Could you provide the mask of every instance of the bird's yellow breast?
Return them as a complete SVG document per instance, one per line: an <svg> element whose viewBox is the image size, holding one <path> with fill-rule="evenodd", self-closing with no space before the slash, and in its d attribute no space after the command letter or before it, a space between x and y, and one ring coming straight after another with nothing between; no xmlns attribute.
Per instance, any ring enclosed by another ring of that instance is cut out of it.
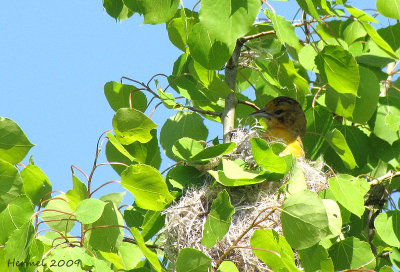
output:
<svg viewBox="0 0 400 272"><path fill-rule="evenodd" d="M303 145L301 140L299 136L296 137L291 133L287 130L282 128L272 128L274 129L270 129L265 132L262 138L270 142L273 141L283 142L286 146L285 150L284 150L279 154L282 156L289 155L287 154L292 154L298 158L302 158L306 155L304 155Z"/></svg>

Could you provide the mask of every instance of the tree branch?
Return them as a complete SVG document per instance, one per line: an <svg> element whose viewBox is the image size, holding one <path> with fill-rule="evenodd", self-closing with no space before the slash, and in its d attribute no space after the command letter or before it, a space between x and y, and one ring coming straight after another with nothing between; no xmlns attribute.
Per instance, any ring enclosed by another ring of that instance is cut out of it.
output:
<svg viewBox="0 0 400 272"><path fill-rule="evenodd" d="M233 130L234 126L235 111L238 102L235 94L236 92L236 83L238 63L242 47L246 40L242 37L237 40L236 45L231 57L228 62L225 69L225 79L227 84L233 91L226 97L225 102L225 107L221 117L223 125L223 142L225 143L230 142L230 131Z"/></svg>
<svg viewBox="0 0 400 272"><path fill-rule="evenodd" d="M179 104L177 107L180 107L188 109L192 111L197 112L202 114L206 114L216 116L221 117L221 113L212 111L205 110L197 108L196 108L189 106L184 106Z"/></svg>

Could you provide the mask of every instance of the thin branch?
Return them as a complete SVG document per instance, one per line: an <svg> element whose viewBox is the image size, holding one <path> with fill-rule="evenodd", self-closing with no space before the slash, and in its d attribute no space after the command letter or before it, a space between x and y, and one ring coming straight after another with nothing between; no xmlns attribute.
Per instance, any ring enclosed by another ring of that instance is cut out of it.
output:
<svg viewBox="0 0 400 272"><path fill-rule="evenodd" d="M275 14L276 13L272 6L265 0L260 0Z"/></svg>
<svg viewBox="0 0 400 272"><path fill-rule="evenodd" d="M192 111L197 112L202 114L206 114L216 116L221 117L221 113L216 112L212 111L205 110L197 108L196 108L189 106L179 105L176 107L180 107L188 109Z"/></svg>
<svg viewBox="0 0 400 272"><path fill-rule="evenodd" d="M168 76L162 73L158 73L158 74L153 75L147 83L146 86L150 86L149 85L154 78L158 76L165 76L163 77L168 78Z"/></svg>
<svg viewBox="0 0 400 272"><path fill-rule="evenodd" d="M251 229L255 227L259 224L265 220L273 213L279 208L277 207L269 207L261 211L253 221L249 227L245 230L243 232L232 244L222 255L217 261L216 264L216 268L220 267L219 266L227 255L228 255L230 251L234 249L241 240ZM258 221L257 220L259 216L269 208L273 209L262 219Z"/></svg>
<svg viewBox="0 0 400 272"><path fill-rule="evenodd" d="M257 110L261 110L260 109L258 106L251 102L250 101L242 100L239 99L238 102L238 104L242 104L247 105Z"/></svg>
<svg viewBox="0 0 400 272"><path fill-rule="evenodd" d="M324 89L325 89L328 84L327 82L326 84L318 88L318 90L315 95L312 102L312 106L313 108L315 107L315 103L318 96L320 92Z"/></svg>
<svg viewBox="0 0 400 272"><path fill-rule="evenodd" d="M150 118L151 118L155 111L158 107L159 106L163 103L161 102L160 102L153 108L152 112L147 116Z"/></svg>
<svg viewBox="0 0 400 272"><path fill-rule="evenodd" d="M136 244L137 246L137 242L134 239L126 237L124 237L123 240L123 242L127 242L129 243ZM163 247L156 245L147 245L146 243L146 247L148 248L155 249L159 249L163 251L164 251L164 247Z"/></svg>
<svg viewBox="0 0 400 272"><path fill-rule="evenodd" d="M71 170L72 174L76 174L74 172L74 168L76 169L83 174L86 178L87 179L89 179L89 176L82 170L76 166L75 165L71 165Z"/></svg>
<svg viewBox="0 0 400 272"><path fill-rule="evenodd" d="M120 181L114 180L112 181L110 181L105 183L101 185L97 188L91 192L90 197L96 192L103 187L109 184L116 183L121 183Z"/></svg>
<svg viewBox="0 0 400 272"><path fill-rule="evenodd" d="M178 161L178 162L166 168L166 169L161 172L161 174L163 174L170 169L184 162L182 161Z"/></svg>
<svg viewBox="0 0 400 272"><path fill-rule="evenodd" d="M372 186L377 185L381 183L385 180L387 179L391 179L395 177L400 176L400 171L395 172L391 170L392 171L390 171L384 175L380 177L376 178L375 178L371 181L368 183Z"/></svg>
<svg viewBox="0 0 400 272"><path fill-rule="evenodd" d="M255 93L259 93L258 92L253 83L251 82L250 81L241 71L241 69L238 69L239 74L248 82L255 92Z"/></svg>

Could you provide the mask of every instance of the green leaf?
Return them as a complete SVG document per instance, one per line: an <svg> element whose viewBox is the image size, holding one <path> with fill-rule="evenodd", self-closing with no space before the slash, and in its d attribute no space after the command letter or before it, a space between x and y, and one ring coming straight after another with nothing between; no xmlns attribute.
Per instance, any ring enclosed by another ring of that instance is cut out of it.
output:
<svg viewBox="0 0 400 272"><path fill-rule="evenodd" d="M46 175L44 173L39 167L35 165L29 164L20 173L23 180L23 186L25 194L29 197L34 205L38 205L42 199L42 201L51 198L50 192L52 191L52 186ZM47 194L47 195L43 200L42 198Z"/></svg>
<svg viewBox="0 0 400 272"><path fill-rule="evenodd" d="M356 269L362 266L362 268L367 269L374 269L376 264L375 258L371 250L370 246L367 242L361 241L357 238L353 237L349 237L334 244L329 250L329 257L330 255L334 264L335 271L347 269Z"/></svg>
<svg viewBox="0 0 400 272"><path fill-rule="evenodd" d="M200 22L194 25L190 34L188 38L188 43L191 56L198 62L203 66L211 70L218 70L222 68L231 55L232 49L230 49L234 46L229 46L221 41L217 40L217 38L213 36L213 33L208 29Z"/></svg>
<svg viewBox="0 0 400 272"><path fill-rule="evenodd" d="M359 66L360 82L355 100L355 105L351 120L356 123L362 124L367 122L371 118L375 111L378 103L380 90L379 81L373 72L369 69Z"/></svg>
<svg viewBox="0 0 400 272"><path fill-rule="evenodd" d="M306 190L307 188L307 184L305 178L304 173L300 166L299 166L297 161L295 160L293 164L292 171L291 169L289 180L287 183L287 192L291 195L292 195L300 191Z"/></svg>
<svg viewBox="0 0 400 272"><path fill-rule="evenodd" d="M8 118L0 117L0 158L12 164L16 164L20 162L26 156L30 149L34 146L28 139L24 133L21 129L15 122Z"/></svg>
<svg viewBox="0 0 400 272"><path fill-rule="evenodd" d="M383 97L379 98L379 104L377 109L376 114L370 121L371 125L372 125L374 134L387 142L392 145L396 141L400 138L400 131L394 131L391 127L393 127L393 123L390 117L386 117L391 114L395 116L400 116L400 100L397 96L388 95L387 97Z"/></svg>
<svg viewBox="0 0 400 272"><path fill-rule="evenodd" d="M92 199L86 199L79 203L75 211L75 215L77 220L78 220L84 224L90 224L98 220L102 214L105 206L106 204L107 203L98 199L90 198Z"/></svg>
<svg viewBox="0 0 400 272"><path fill-rule="evenodd" d="M119 249L119 255L121 258L121 260L124 265L123 269L128 270L130 270L136 268L139 263L144 256L141 251L138 245L133 244L125 242L124 241Z"/></svg>
<svg viewBox="0 0 400 272"><path fill-rule="evenodd" d="M142 226L141 225L142 232L141 234L144 240L146 241L150 239L156 234L157 234L160 229L165 225L165 216L163 213L162 215L160 211L147 211L144 218Z"/></svg>
<svg viewBox="0 0 400 272"><path fill-rule="evenodd" d="M77 260L81 261L85 253L85 249L82 247L67 247L63 248L60 246L52 250L47 263L51 265L54 261L54 264L58 264L57 270L55 271L65 272L69 272L72 270L82 272L80 271L84 272L85 270L81 268L81 264L80 261L78 266L75 262ZM73 265L68 267L67 264L68 260L72 260L74 261ZM103 271L108 272L108 270L101 270ZM60 265L64 263L66 264L64 265ZM44 263L46 263L46 258Z"/></svg>
<svg viewBox="0 0 400 272"><path fill-rule="evenodd" d="M117 20L121 21L130 17L133 15L133 12L131 11L124 5L122 0L103 0L103 6L109 15Z"/></svg>
<svg viewBox="0 0 400 272"><path fill-rule="evenodd" d="M203 0L200 9L200 22L194 25L192 31L189 35L188 41L190 53L196 61L206 68L212 70L221 68L230 57L235 47L237 39L247 33L250 29L260 9L260 1L254 0L237 1L231 0L223 0L219 1L207 0Z"/></svg>
<svg viewBox="0 0 400 272"><path fill-rule="evenodd" d="M121 177L121 183L123 187L131 192L135 198L135 203L140 207L144 209L159 211L161 210L173 200L174 198L169 192L166 184L163 178L159 172L154 168L150 166L146 165L131 165L122 172Z"/></svg>
<svg viewBox="0 0 400 272"><path fill-rule="evenodd" d="M310 0L296 0L300 7L309 14L313 17L319 21L321 21L321 20L314 4L314 1Z"/></svg>
<svg viewBox="0 0 400 272"><path fill-rule="evenodd" d="M171 93L167 93L161 90L163 89L160 88L156 90L162 102L166 108L173 109L177 104L174 97Z"/></svg>
<svg viewBox="0 0 400 272"><path fill-rule="evenodd" d="M364 204L364 198L365 192L361 191L359 186L357 185L360 181L356 178L346 175L341 175L339 176L330 178L329 181L330 188L334 195L337 201L345 208L359 217L363 215L365 209Z"/></svg>
<svg viewBox="0 0 400 272"><path fill-rule="evenodd" d="M123 228L116 226L123 226L124 224L123 218L120 212L116 206L112 202L108 202L104 207L103 212L98 220L87 227L92 229L87 232L87 240L90 246L95 249L100 250L106 252L117 252L122 242L124 232ZM105 228L102 226L113 226Z"/></svg>
<svg viewBox="0 0 400 272"><path fill-rule="evenodd" d="M359 21L349 20L347 24L345 26L343 30L343 37L347 44L351 44L355 41L366 36L368 34L367 33L363 26Z"/></svg>
<svg viewBox="0 0 400 272"><path fill-rule="evenodd" d="M332 113L324 107L319 105L312 108L312 107L305 112L307 123L307 132L304 139L303 142L305 153L309 156L311 160L316 160L321 154L326 149L327 145L324 137L319 135L326 135L333 127L333 120Z"/></svg>
<svg viewBox="0 0 400 272"><path fill-rule="evenodd" d="M169 21L175 14L178 9L179 4L179 0L123 0L125 5L133 12L136 12L140 14L144 15L144 19L143 24L160 24Z"/></svg>
<svg viewBox="0 0 400 272"><path fill-rule="evenodd" d="M250 243L253 253L272 269L274 271L300 271L296 266L293 251L288 243L284 237L278 234L274 230L269 229L265 230L256 230L252 236Z"/></svg>
<svg viewBox="0 0 400 272"><path fill-rule="evenodd" d="M178 257L176 263L176 268L177 272L206 272L210 271L211 267L211 258L206 255L202 252L193 248L184 248L179 252Z"/></svg>
<svg viewBox="0 0 400 272"><path fill-rule="evenodd" d="M112 124L117 138L120 143L124 145L128 145L136 141L143 143L147 143L152 139L151 130L155 129L157 126L153 121L141 112L135 109L125 108L120 108L116 113L113 118Z"/></svg>
<svg viewBox="0 0 400 272"><path fill-rule="evenodd" d="M375 227L377 232L382 240L389 245L400 248L400 211L395 210L393 211L388 211L384 213L379 214L376 218L374 222Z"/></svg>
<svg viewBox="0 0 400 272"><path fill-rule="evenodd" d="M236 179L238 180L243 179L247 180L256 178L259 174L260 173L250 172L252 171L247 171L244 169L238 164L233 161L225 159L222 160L222 161L224 173L227 178L232 179Z"/></svg>
<svg viewBox="0 0 400 272"><path fill-rule="evenodd" d="M131 228L130 230L135 239L136 242L139 247L144 255L150 263L154 269L158 272L160 271L164 271L156 253L150 250L146 245L141 234L140 234L139 230L135 228Z"/></svg>
<svg viewBox="0 0 400 272"><path fill-rule="evenodd" d="M88 198L88 194L87 190L86 185L82 182L73 174L72 177L73 185L73 189L68 190L66 194L67 200L68 198L68 203L73 211L74 210L75 210L79 203L84 200Z"/></svg>
<svg viewBox="0 0 400 272"><path fill-rule="evenodd" d="M229 261L223 261L216 272L239 272L239 271L233 262Z"/></svg>
<svg viewBox="0 0 400 272"><path fill-rule="evenodd" d="M375 29L374 27L373 27L369 24L365 22L362 22L363 25L368 34L375 43L390 56L395 59L397 59L397 57L391 46L383 39Z"/></svg>
<svg viewBox="0 0 400 272"><path fill-rule="evenodd" d="M192 157L204 149L203 143L199 141L197 141L187 137L184 137L176 141L172 148L172 152L181 160L190 161Z"/></svg>
<svg viewBox="0 0 400 272"><path fill-rule="evenodd" d="M373 22L378 23L378 21L373 17L362 10L358 9L348 5L344 5L350 14L354 17L363 22Z"/></svg>
<svg viewBox="0 0 400 272"><path fill-rule="evenodd" d="M114 111L118 111L121 108L129 108L129 99L131 95L131 102L133 108L143 112L145 111L147 104L147 99L144 93L140 91L135 91L138 89L131 85L123 84L113 81L107 82L104 86L104 93L106 97L109 104Z"/></svg>
<svg viewBox="0 0 400 272"><path fill-rule="evenodd" d="M233 142L229 143L218 144L213 146L208 147L196 154L190 159L193 161L206 160L219 156L227 154L232 152L236 146L237 145Z"/></svg>
<svg viewBox="0 0 400 272"><path fill-rule="evenodd" d="M5 243L14 231L30 221L31 216L33 215L34 209L32 204L29 198L25 195L21 195L10 201L5 209L1 211L0 216L0 244L4 245Z"/></svg>
<svg viewBox="0 0 400 272"><path fill-rule="evenodd" d="M13 165L6 161L0 159L0 193L1 191L0 198L0 211L7 207L8 204L22 193L23 183L22 177L18 171Z"/></svg>
<svg viewBox="0 0 400 272"><path fill-rule="evenodd" d="M9 260L14 260L12 259L20 260L24 260L27 256L28 252L28 248L34 237L35 231L32 224L29 222L27 222L18 229L15 230L11 235L8 240L5 244L5 258Z"/></svg>
<svg viewBox="0 0 400 272"><path fill-rule="evenodd" d="M343 135L339 130L335 128L330 133L326 135L326 139L329 144L333 149L339 156L343 161L347 168L352 169L354 169L357 165L357 164L344 136Z"/></svg>
<svg viewBox="0 0 400 272"><path fill-rule="evenodd" d="M306 271L314 271L333 272L334 270L332 259L329 256L327 251L323 246L319 245L313 245L315 246L298 251L299 255L300 255L301 265L305 270Z"/></svg>
<svg viewBox="0 0 400 272"><path fill-rule="evenodd" d="M400 269L400 250L397 248L392 248L391 252L390 252L389 256L391 263L395 268Z"/></svg>
<svg viewBox="0 0 400 272"><path fill-rule="evenodd" d="M167 175L166 179L173 187L181 190L187 187L195 186L199 186L203 184L204 178L202 173L194 167L185 165L178 165L170 170Z"/></svg>
<svg viewBox="0 0 400 272"><path fill-rule="evenodd" d="M115 137L114 135L109 132L107 133L107 137L109 141L117 150L131 161L133 161L135 159L125 148Z"/></svg>
<svg viewBox="0 0 400 272"><path fill-rule="evenodd" d="M323 202L316 193L304 190L297 193L287 198L283 205L283 209L281 214L282 228L285 237L291 246L296 249L305 249L317 243L329 235L330 232L328 222L328 216L323 204Z"/></svg>
<svg viewBox="0 0 400 272"><path fill-rule="evenodd" d="M305 46L301 48L298 55L300 64L306 69L309 71L317 73L319 72L316 64L315 63L315 58L318 54L318 53L314 47L310 44L306 44Z"/></svg>
<svg viewBox="0 0 400 272"><path fill-rule="evenodd" d="M104 195L103 195L98 199L104 202L108 202L109 201L113 202L116 206L120 206L123 200L123 198L126 193L127 192L124 192L120 193L111 193Z"/></svg>
<svg viewBox="0 0 400 272"><path fill-rule="evenodd" d="M45 221L46 219L50 221L45 223L51 228L63 232L70 232L73 227L75 223L75 216L71 215L73 211L68 203L66 195L58 195L58 196L49 201L44 212L41 213L41 219Z"/></svg>
<svg viewBox="0 0 400 272"><path fill-rule="evenodd" d="M340 209L338 205L334 200L328 199L322 199L326 212L328 216L329 227L331 234L326 238L332 238L336 237L341 233L342 223L342 219Z"/></svg>
<svg viewBox="0 0 400 272"><path fill-rule="evenodd" d="M282 43L283 44L287 43L290 47L291 46L297 50L300 50L302 47L296 34L293 25L283 17L282 16L278 16L274 13L272 12L268 9L266 9L265 12L267 16L271 19L273 26L276 32L276 34L278 38Z"/></svg>
<svg viewBox="0 0 400 272"><path fill-rule="evenodd" d="M339 93L335 90L329 86L326 88L325 103L328 109L329 109L334 113L338 115L342 116L348 119L351 119L353 114L356 102L356 97L354 94L344 93L346 94Z"/></svg>
<svg viewBox="0 0 400 272"><path fill-rule="evenodd" d="M274 153L273 143L270 147L266 141L260 138L252 138L250 139L252 150L252 154L254 159L257 163L260 166L272 173L286 173L288 166L285 159Z"/></svg>
<svg viewBox="0 0 400 272"><path fill-rule="evenodd" d="M243 186L261 183L261 182L265 181L265 178L257 178L261 176L257 175L255 178L251 179L233 179L229 178L226 176L224 171L217 171L209 170L208 173L213 176L216 181L222 185L230 187ZM250 175L254 173L249 172L249 176ZM232 169L228 170L231 171L231 170Z"/></svg>
<svg viewBox="0 0 400 272"><path fill-rule="evenodd" d="M398 19L399 21L400 17L400 1L398 0L377 0L376 5L378 12L379 12L384 16L389 18Z"/></svg>
<svg viewBox="0 0 400 272"><path fill-rule="evenodd" d="M112 143L108 142L106 145L106 154L108 162L119 162L123 163L127 165L139 163L147 164L152 166L158 169L161 163L161 157L157 137L157 132L154 128L150 133L153 138L148 142L143 144L137 141L129 145L121 146L123 147L122 152L125 150L132 156L133 160L130 160L127 156L122 154ZM113 169L120 175L122 171L126 169L126 166L120 165L112 164ZM115 142L119 143L118 141Z"/></svg>
<svg viewBox="0 0 400 272"><path fill-rule="evenodd" d="M335 89L337 92L342 94L347 93L351 94L356 95L360 79L358 65L356 61L352 55L346 50L339 46L333 45L327 45L318 55L315 60L322 77L328 82L331 87Z"/></svg>
<svg viewBox="0 0 400 272"><path fill-rule="evenodd" d="M168 119L164 124L161 130L160 135L160 143L168 157L175 160L179 159L174 155L172 151L172 147L178 139L185 137L191 138L195 140L206 140L208 133L207 129L203 122L203 118L196 113L177 112L174 116Z"/></svg>
<svg viewBox="0 0 400 272"><path fill-rule="evenodd" d="M231 218L235 211L235 209L231 204L229 195L227 191L225 189L219 193L214 201L213 201L210 212L204 225L203 234L201 244L209 248L213 247L217 241L221 241L224 236L228 232L231 221Z"/></svg>

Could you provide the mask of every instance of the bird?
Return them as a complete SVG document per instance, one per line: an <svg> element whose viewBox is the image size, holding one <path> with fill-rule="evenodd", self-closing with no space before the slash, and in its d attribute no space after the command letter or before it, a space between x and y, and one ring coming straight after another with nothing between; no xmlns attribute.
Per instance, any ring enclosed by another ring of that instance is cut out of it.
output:
<svg viewBox="0 0 400 272"><path fill-rule="evenodd" d="M300 105L295 99L284 96L279 96L267 102L265 107L249 115L251 116L264 118L267 125L265 133L260 137L269 142L283 142L287 147L279 154L283 156L291 154L298 158L303 158L305 157L302 141L305 135L306 129L306 117Z"/></svg>

